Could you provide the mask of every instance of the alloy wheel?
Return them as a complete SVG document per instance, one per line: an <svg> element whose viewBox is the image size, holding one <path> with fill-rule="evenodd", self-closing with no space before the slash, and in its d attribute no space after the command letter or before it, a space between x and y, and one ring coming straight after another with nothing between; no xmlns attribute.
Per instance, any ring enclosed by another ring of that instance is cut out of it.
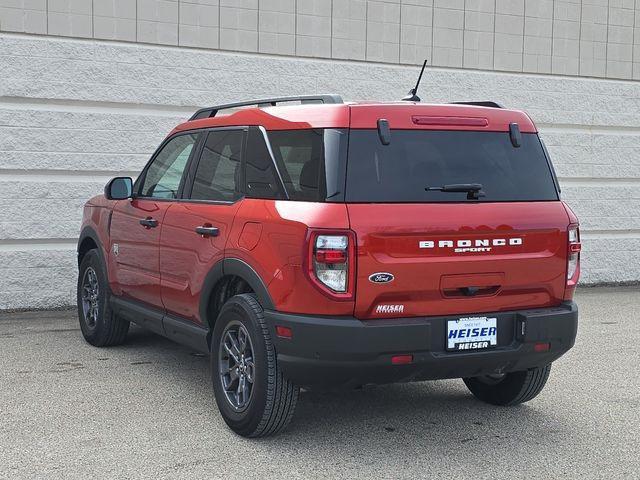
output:
<svg viewBox="0 0 640 480"><path fill-rule="evenodd" d="M99 309L99 284L97 275L95 271L92 267L88 267L85 271L83 276L81 296L82 300L82 305L85 322L89 329L94 329L98 321Z"/></svg>
<svg viewBox="0 0 640 480"><path fill-rule="evenodd" d="M219 349L219 375L226 398L234 409L239 412L247 408L251 399L255 377L255 368L253 348L248 332L245 326L239 322L231 322L223 333Z"/></svg>

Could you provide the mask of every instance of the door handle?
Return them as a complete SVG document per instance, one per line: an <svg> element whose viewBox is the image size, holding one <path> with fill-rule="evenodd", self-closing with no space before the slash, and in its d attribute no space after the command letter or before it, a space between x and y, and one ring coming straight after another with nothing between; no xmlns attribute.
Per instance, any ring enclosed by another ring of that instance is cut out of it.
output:
<svg viewBox="0 0 640 480"><path fill-rule="evenodd" d="M204 237L217 237L220 233L218 228L210 225L204 225L195 228L195 232L200 235Z"/></svg>
<svg viewBox="0 0 640 480"><path fill-rule="evenodd" d="M148 217L146 218L138 220L140 224L146 228L154 228L158 226L158 221L152 218L152 217Z"/></svg>

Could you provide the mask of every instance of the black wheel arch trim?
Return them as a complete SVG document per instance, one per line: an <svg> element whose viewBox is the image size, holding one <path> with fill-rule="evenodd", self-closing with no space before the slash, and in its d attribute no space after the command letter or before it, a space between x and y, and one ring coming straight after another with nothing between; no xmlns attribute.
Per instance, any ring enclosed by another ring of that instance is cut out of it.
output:
<svg viewBox="0 0 640 480"><path fill-rule="evenodd" d="M107 264L105 256L106 252L104 246L100 240L98 235L94 229L90 226L86 226L82 231L79 237L77 244L77 248L78 266L80 263L80 248L84 241L89 238L96 244L97 248L98 254L105 269L105 272L107 272Z"/></svg>
<svg viewBox="0 0 640 480"><path fill-rule="evenodd" d="M210 296L218 281L227 275L235 275L241 278L249 284L263 308L266 310L275 310L273 302L266 286L264 282L254 268L244 261L236 258L225 258L214 265L205 278L201 292L199 309L200 317L204 322L207 317Z"/></svg>

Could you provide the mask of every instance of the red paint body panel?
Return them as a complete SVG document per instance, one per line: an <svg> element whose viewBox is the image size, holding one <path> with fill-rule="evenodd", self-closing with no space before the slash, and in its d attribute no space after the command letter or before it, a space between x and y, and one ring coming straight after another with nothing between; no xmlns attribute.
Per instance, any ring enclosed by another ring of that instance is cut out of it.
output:
<svg viewBox="0 0 640 480"><path fill-rule="evenodd" d="M262 109L250 108L242 108L231 114L222 113L214 117L185 122L175 128L173 132L203 128L208 128L224 126L262 126L268 130L289 130L319 128L347 128L349 124L349 107L346 103L338 105L306 105L271 107Z"/></svg>
<svg viewBox="0 0 640 480"><path fill-rule="evenodd" d="M434 204L348 204L351 229L356 232L358 244L358 270L355 316L359 318L404 317L489 312L559 305L563 299L566 280L567 215L561 202ZM450 247L419 248L420 241L461 240L487 240L521 238L522 245L492 247L491 251L478 253L456 253ZM381 304L404 305L403 311L393 315L375 313L375 307ZM389 272L396 278L390 283L378 284L369 281L368 277L375 272ZM487 287L487 294L465 297L463 293L455 295L455 290L466 287Z"/></svg>
<svg viewBox="0 0 640 480"><path fill-rule="evenodd" d="M148 199L120 200L114 206L110 229L111 243L109 255L111 265L110 272L110 280L112 291L116 294L137 300L158 308L163 308L160 293L160 273L159 250L161 228L167 209L171 206L171 202ZM146 218L155 219L158 223L158 227L150 228L142 226L139 221ZM113 243L118 243L118 255L113 254Z"/></svg>
<svg viewBox="0 0 640 480"><path fill-rule="evenodd" d="M246 199L241 202L227 246L226 256L243 260L254 268L266 285L274 303L279 311L306 314L353 315L354 302L337 302L324 295L313 286L303 268L305 257L308 251L306 241L309 229L349 229L349 224L346 206L342 204ZM260 239L254 249L249 251L239 244L240 236L247 222L260 223L262 227Z"/></svg>
<svg viewBox="0 0 640 480"><path fill-rule="evenodd" d="M246 222L243 227L238 240L238 246L242 249L249 251L254 250L260 240L262 233L262 223L258 222Z"/></svg>
<svg viewBox="0 0 640 480"><path fill-rule="evenodd" d="M433 105L404 103L387 105L382 110L380 105L372 104L368 105L362 104L351 106L351 128L362 129L377 128L377 120L382 117L387 120L391 129L416 129L494 131L505 132L509 130L509 123L517 122L522 133L536 133L537 129L529 117L524 112L496 108L461 105ZM420 125L413 121L416 116L424 118ZM430 116L434 121L425 120ZM477 121L468 121L473 119Z"/></svg>
<svg viewBox="0 0 640 480"><path fill-rule="evenodd" d="M199 314L200 296L205 278L210 270L219 262L223 260L225 253L225 247L232 229L234 218L240 206L239 202L232 204L224 204L181 202L176 202L171 204L166 214L162 225L159 258L160 262L162 303L168 312L191 320L200 324L204 323ZM195 232L195 228L200 226L212 226L219 229L219 235L214 237L203 237Z"/></svg>

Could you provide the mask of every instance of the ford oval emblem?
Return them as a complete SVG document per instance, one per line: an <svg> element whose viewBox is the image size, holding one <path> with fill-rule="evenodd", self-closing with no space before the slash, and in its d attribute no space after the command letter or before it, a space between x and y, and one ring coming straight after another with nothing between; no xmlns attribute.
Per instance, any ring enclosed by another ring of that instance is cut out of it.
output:
<svg viewBox="0 0 640 480"><path fill-rule="evenodd" d="M384 272L378 272L369 276L369 280L373 283L388 283L394 280L394 275L390 273Z"/></svg>

